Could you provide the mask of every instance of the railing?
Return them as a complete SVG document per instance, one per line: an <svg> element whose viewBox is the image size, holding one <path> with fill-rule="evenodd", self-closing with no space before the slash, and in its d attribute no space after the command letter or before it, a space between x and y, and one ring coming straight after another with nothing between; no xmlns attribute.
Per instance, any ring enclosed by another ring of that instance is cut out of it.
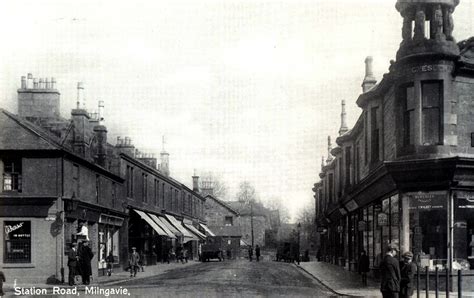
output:
<svg viewBox="0 0 474 298"><path fill-rule="evenodd" d="M434 292L434 296L438 298L441 292L445 291L445 297L450 297L450 293L459 297L463 297L464 285L474 285L474 272L467 273L462 270L457 270L457 272L449 272L448 268L440 272L437 267L435 268L434 275L434 285L432 279L433 272L429 271L428 265L422 272L418 266L416 276L416 290L417 298L421 297L421 292L425 291L425 297L430 297L430 290ZM464 278L468 278L468 282L462 282L467 280ZM424 277L424 282L420 281Z"/></svg>

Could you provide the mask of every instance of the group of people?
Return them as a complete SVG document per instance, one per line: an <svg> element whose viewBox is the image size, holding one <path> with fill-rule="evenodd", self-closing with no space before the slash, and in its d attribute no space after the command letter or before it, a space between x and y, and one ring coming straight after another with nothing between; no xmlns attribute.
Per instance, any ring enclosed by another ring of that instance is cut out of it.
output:
<svg viewBox="0 0 474 298"><path fill-rule="evenodd" d="M261 254L259 245L256 245L255 249L256 261L259 262ZM250 245L248 249L249 261L252 261L253 255L253 247L251 246Z"/></svg>
<svg viewBox="0 0 474 298"><path fill-rule="evenodd" d="M69 270L68 283L71 286L75 285L75 279L76 275L81 275L83 284L86 285L90 284L90 277L92 274L91 265L91 261L94 255L94 254L89 246L89 241L87 240L80 242L79 248L77 243L72 243L70 249L68 253L68 266Z"/></svg>
<svg viewBox="0 0 474 298"><path fill-rule="evenodd" d="M410 252L405 252L402 256L402 261L398 261L395 257L398 251L398 247L392 243L387 246L387 252L380 264L381 285L380 289L383 297L411 297L414 292L414 285L413 283L415 274L417 270L417 266L412 261L414 255ZM364 250L362 252L359 261L359 272L362 277L362 281L363 285L367 285L367 273L370 270L369 259Z"/></svg>

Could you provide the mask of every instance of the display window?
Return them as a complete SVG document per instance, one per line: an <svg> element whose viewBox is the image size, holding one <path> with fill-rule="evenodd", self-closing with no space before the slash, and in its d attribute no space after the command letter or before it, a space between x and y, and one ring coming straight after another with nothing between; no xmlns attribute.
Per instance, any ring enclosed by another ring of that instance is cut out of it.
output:
<svg viewBox="0 0 474 298"><path fill-rule="evenodd" d="M474 269L474 193L461 191L455 193L454 198L455 205L454 214L453 235L454 239L453 244L453 269L458 269L465 270Z"/></svg>
<svg viewBox="0 0 474 298"><path fill-rule="evenodd" d="M31 221L4 221L4 263L31 263Z"/></svg>

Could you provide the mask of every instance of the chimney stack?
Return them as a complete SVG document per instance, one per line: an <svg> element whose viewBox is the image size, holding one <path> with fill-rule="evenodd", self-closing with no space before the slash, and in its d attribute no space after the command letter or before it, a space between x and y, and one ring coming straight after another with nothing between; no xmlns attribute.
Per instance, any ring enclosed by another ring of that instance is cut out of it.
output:
<svg viewBox="0 0 474 298"><path fill-rule="evenodd" d="M81 104L82 102L85 108L84 96L83 91L84 93L84 87L82 82L78 82L77 85L77 97L76 108L79 109L81 108Z"/></svg>
<svg viewBox="0 0 474 298"><path fill-rule="evenodd" d="M325 165L324 156L322 156L321 161L321 171L323 169Z"/></svg>
<svg viewBox="0 0 474 298"><path fill-rule="evenodd" d="M52 89L56 89L56 81L54 77L51 78L51 83L50 88ZM48 80L48 78L45 79Z"/></svg>
<svg viewBox="0 0 474 298"><path fill-rule="evenodd" d="M161 159L161 163L160 167L161 171L165 176L169 176L170 172L169 167L169 153L165 151L165 136L163 136L162 139L162 147L163 145L162 151L160 154Z"/></svg>
<svg viewBox="0 0 474 298"><path fill-rule="evenodd" d="M347 132L348 130L348 129L346 121L345 101L346 100L342 100L341 103L341 124L340 128L339 133L340 136Z"/></svg>
<svg viewBox="0 0 474 298"><path fill-rule="evenodd" d="M373 75L372 64L373 59L371 56L367 56L365 60L365 76L361 86L362 86L363 92L364 93L368 91L375 85L377 81L375 79Z"/></svg>
<svg viewBox="0 0 474 298"><path fill-rule="evenodd" d="M60 116L60 93L56 90L48 90L45 87L45 78L33 78L33 74L29 73L25 76L21 76L21 88L17 89L18 95L18 116L39 119L58 119Z"/></svg>
<svg viewBox="0 0 474 298"><path fill-rule="evenodd" d="M43 79L41 77L39 80L39 89L44 89Z"/></svg>
<svg viewBox="0 0 474 298"><path fill-rule="evenodd" d="M196 171L196 169L194 169L194 175L192 176L193 182L193 191L197 192L198 193L200 192L199 187L199 176L197 176Z"/></svg>
<svg viewBox="0 0 474 298"><path fill-rule="evenodd" d="M33 87L34 89L38 89L38 80L39 79L35 78L33 80Z"/></svg>
<svg viewBox="0 0 474 298"><path fill-rule="evenodd" d="M49 78L46 78L45 81L45 87L46 89L50 89L50 83Z"/></svg>

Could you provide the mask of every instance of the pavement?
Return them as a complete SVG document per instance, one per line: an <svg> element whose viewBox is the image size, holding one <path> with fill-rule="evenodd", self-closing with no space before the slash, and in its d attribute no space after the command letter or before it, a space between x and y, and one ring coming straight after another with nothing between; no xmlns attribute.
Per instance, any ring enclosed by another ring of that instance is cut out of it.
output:
<svg viewBox="0 0 474 298"><path fill-rule="evenodd" d="M137 277L130 277L130 271L125 271L121 268L115 268L111 276L100 276L91 280L90 286L98 285L105 286L109 286L129 280L138 280L152 276L158 275L177 268L182 268L194 265L201 264L197 261L189 261L186 263L179 263L175 262L160 264L149 266L144 266L144 272L137 272ZM34 287L44 289L51 289L56 286L64 288L70 287L67 283L63 284L23 284L19 283L15 284L6 282L3 286L4 292L8 295L13 294L15 286L27 289ZM80 292L85 286L81 284L79 276L76 280L76 286Z"/></svg>
<svg viewBox="0 0 474 298"><path fill-rule="evenodd" d="M343 296L370 297L381 297L380 287L380 283L372 278L368 277L368 285L363 287L361 280L361 276L356 272L349 271L339 266L323 262L310 261L312 262L301 262L298 267L308 273L329 289L338 295ZM465 297L474 297L474 292L470 291L463 291L462 296ZM450 297L458 297L458 292L450 292ZM435 291L429 291L428 297L435 297ZM420 297L426 297L424 290L423 289L420 293ZM438 297L446 297L445 292L440 292ZM416 291L413 296L416 297Z"/></svg>

